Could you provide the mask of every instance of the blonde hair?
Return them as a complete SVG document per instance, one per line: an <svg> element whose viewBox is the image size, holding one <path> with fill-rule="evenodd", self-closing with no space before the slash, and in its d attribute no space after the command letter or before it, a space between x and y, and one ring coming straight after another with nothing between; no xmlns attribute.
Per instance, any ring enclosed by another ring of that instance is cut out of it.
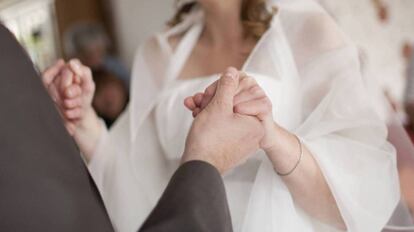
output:
<svg viewBox="0 0 414 232"><path fill-rule="evenodd" d="M240 14L240 18L242 22L244 28L245 36L252 37L256 39L260 39L263 34L268 30L271 24L273 17L277 12L277 7L268 8L266 2L268 0L242 0L242 5ZM184 20L185 16L189 14L198 4L195 0L184 4L179 8L174 16L168 23L169 26L174 26L180 23Z"/></svg>

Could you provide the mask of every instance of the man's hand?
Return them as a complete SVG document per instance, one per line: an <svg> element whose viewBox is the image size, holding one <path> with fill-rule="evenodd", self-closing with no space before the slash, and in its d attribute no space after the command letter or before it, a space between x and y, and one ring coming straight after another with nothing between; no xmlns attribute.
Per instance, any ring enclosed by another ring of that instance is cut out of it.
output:
<svg viewBox="0 0 414 232"><path fill-rule="evenodd" d="M188 136L182 162L194 160L199 160L207 162L216 167L222 174L232 169L246 160L252 154L259 149L259 143L264 134L260 121L255 117L236 114L232 111L234 106L233 102L239 86L239 74L237 70L233 68L229 68L223 75L217 83L217 88L211 101L196 117Z"/></svg>

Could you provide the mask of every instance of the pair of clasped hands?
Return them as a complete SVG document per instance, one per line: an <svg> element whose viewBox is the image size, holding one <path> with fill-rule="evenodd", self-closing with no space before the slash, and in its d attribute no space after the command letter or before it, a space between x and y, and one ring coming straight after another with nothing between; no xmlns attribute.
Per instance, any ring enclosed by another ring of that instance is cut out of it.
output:
<svg viewBox="0 0 414 232"><path fill-rule="evenodd" d="M192 113L195 119L187 138L185 151L181 161L201 160L209 163L216 167L222 174L247 160L249 156L259 149L271 149L276 143L275 127L278 127L272 116L272 105L262 89L254 79L239 71L234 68L228 68L217 81L210 85L205 91L186 98L184 104ZM90 69L82 64L77 60L72 60L67 63L61 60L43 73L43 83L54 101L63 119L68 132L72 135L80 146L89 143L81 140L88 140L82 131L87 129L89 124L99 124L99 119L92 107L92 103L95 87Z"/></svg>

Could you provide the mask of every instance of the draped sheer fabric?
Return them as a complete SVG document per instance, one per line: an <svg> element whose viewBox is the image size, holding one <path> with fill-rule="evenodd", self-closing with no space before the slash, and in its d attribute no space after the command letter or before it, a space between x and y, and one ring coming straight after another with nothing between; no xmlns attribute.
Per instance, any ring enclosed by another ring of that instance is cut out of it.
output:
<svg viewBox="0 0 414 232"><path fill-rule="evenodd" d="M274 107L274 118L278 124L298 135L314 156L330 188L349 231L379 231L385 226L400 198L395 148L387 141L387 127L375 112L361 77L357 50L341 32L333 21L317 4L310 0L269 1L269 5L276 5L279 10L272 23L271 27L260 40L244 65L242 70L254 77L267 93ZM160 196L174 170L178 167L186 134L192 121L191 113L186 114L182 104L184 97L202 90L218 77L213 76L186 81L176 80L203 29L204 17L201 9L196 9L180 24L150 38L138 51L134 66L130 105L111 131L104 135L89 166L91 172L100 190L112 221L117 231L136 231ZM283 181L275 172L262 150L242 165L224 177L235 231L249 232L254 231L268 232L272 231L337 231L330 226L316 220L301 209L295 202ZM176 49L170 47L168 39L177 35L183 35Z"/></svg>

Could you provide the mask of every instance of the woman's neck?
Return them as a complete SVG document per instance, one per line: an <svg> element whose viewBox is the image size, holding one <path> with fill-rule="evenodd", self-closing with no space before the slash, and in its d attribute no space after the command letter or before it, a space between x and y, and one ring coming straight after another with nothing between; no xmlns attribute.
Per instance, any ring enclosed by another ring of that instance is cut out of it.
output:
<svg viewBox="0 0 414 232"><path fill-rule="evenodd" d="M207 43L214 46L228 46L235 43L242 42L244 38L243 27L240 18L241 4L235 4L231 1L226 0L224 1L216 1L215 4L207 5L203 5L205 13L205 29L203 33L203 36Z"/></svg>

